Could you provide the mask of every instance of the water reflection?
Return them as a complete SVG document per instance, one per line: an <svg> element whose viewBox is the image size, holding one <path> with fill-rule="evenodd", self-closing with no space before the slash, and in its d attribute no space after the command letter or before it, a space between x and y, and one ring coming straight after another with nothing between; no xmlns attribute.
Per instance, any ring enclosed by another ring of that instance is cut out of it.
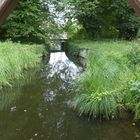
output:
<svg viewBox="0 0 140 140"><path fill-rule="evenodd" d="M103 121L105 122L93 121L89 122L87 117L79 117L77 113L72 111L69 107L69 103L72 97L72 96L69 90L71 87L71 80L75 79L77 73L78 75L80 71L79 67L76 67L73 62L69 61L64 53L56 53L52 55L48 66L44 66L43 72L41 72L41 77L38 75L34 75L30 82L26 83L17 88L4 91L3 94L0 94L0 140L134 140L134 139L138 140L139 131L136 127L132 126L132 122L130 118L126 119L111 121ZM11 107L16 110L11 112ZM61 64L65 64L62 67ZM70 78L67 76L70 75Z"/></svg>
<svg viewBox="0 0 140 140"><path fill-rule="evenodd" d="M0 111L4 110L5 109L9 106L11 106L11 109L8 110L14 111L15 109L13 108L16 108L14 105L16 101L20 96L20 93L18 88L17 87L15 91L15 89L11 90L11 89L1 91L0 94Z"/></svg>
<svg viewBox="0 0 140 140"><path fill-rule="evenodd" d="M81 70L81 68L77 66L71 61L68 58L65 53L66 52L53 52L55 53L51 53L50 56L49 64L47 66L45 71L47 72L47 77L48 79L55 76L59 76L62 80L67 81L67 82L72 80L75 79L78 74Z"/></svg>

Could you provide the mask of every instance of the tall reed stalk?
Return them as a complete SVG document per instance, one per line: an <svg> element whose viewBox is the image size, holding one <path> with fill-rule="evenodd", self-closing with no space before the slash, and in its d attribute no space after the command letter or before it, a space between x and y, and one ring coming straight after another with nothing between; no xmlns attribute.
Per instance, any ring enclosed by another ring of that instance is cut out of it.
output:
<svg viewBox="0 0 140 140"><path fill-rule="evenodd" d="M91 42L93 41L87 42L85 41L82 45L88 46L89 44L91 51L91 52L88 56L87 62L87 67L84 73L80 77L76 87L77 91L76 97L74 99L72 103L72 107L80 112L80 114L86 114L92 117L106 118L108 119L113 118L119 116L120 109L124 108L125 106L124 101L126 96L129 96L129 94L124 94L126 89L128 89L128 85L131 80L135 80L136 76L136 73L139 75L138 73L139 69L139 65L134 63L137 62L138 64L138 53L133 53L134 50L138 47L137 43L132 43L120 41L116 42ZM140 108L138 105L135 109L139 108ZM140 51L140 49L137 49L137 51ZM137 110L138 114L140 114ZM131 102L130 99L129 102Z"/></svg>
<svg viewBox="0 0 140 140"><path fill-rule="evenodd" d="M40 61L41 51L42 53L43 47L35 45L22 45L18 43L6 42L4 43L0 43L0 86L5 85L11 85L11 81L19 78L24 75L23 74L24 70L28 70L27 69L36 67Z"/></svg>

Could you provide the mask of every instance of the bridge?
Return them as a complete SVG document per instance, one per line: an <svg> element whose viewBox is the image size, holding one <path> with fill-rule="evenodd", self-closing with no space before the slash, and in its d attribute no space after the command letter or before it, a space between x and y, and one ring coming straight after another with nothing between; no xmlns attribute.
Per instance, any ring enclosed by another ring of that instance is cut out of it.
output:
<svg viewBox="0 0 140 140"><path fill-rule="evenodd" d="M140 15L140 0L129 0L130 5L134 8L137 14Z"/></svg>
<svg viewBox="0 0 140 140"><path fill-rule="evenodd" d="M21 0L0 0L0 24L4 22L4 21L7 17L12 11L16 6L18 2L19 1ZM138 14L140 15L140 0L129 0L129 2Z"/></svg>
<svg viewBox="0 0 140 140"><path fill-rule="evenodd" d="M57 37L57 38L53 36L52 38L51 36L50 50L51 52L55 52L66 51L66 44L68 39L67 34L68 33L64 32Z"/></svg>

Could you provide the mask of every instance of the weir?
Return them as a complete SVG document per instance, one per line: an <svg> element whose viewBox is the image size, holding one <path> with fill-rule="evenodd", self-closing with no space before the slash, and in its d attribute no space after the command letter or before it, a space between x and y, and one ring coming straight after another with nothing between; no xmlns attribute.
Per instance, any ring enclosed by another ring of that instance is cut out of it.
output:
<svg viewBox="0 0 140 140"><path fill-rule="evenodd" d="M50 51L51 52L57 52L66 51L66 44L68 40L67 34L68 33L64 32L61 34L57 36L59 37L54 38L56 37L51 38Z"/></svg>

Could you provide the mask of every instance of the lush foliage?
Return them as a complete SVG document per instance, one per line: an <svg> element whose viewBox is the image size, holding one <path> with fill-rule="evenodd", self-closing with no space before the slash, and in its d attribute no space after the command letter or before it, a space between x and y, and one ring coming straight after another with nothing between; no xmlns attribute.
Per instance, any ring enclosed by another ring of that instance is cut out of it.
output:
<svg viewBox="0 0 140 140"><path fill-rule="evenodd" d="M48 42L51 35L52 34L56 34L57 30L57 26L54 21L53 18L50 13L46 1L42 0L43 1L37 0L20 0L16 8L13 12L8 18L6 22L2 25L0 27L0 39L10 39L14 41L29 42L40 43L44 43Z"/></svg>
<svg viewBox="0 0 140 140"><path fill-rule="evenodd" d="M23 74L24 70L31 68L34 68L40 61L40 57L42 52L42 48L44 47L33 45L22 45L9 42L5 42L7 43L0 43L0 86L5 85L11 85L13 79L17 79L20 78Z"/></svg>
<svg viewBox="0 0 140 140"><path fill-rule="evenodd" d="M75 19L76 17L86 30L88 34L94 38L118 38L132 39L135 37L136 37L138 30L140 26L140 18L136 16L134 11L130 6L128 3L128 0L114 0L116 1L110 0L94 0L96 1L88 0L72 0L72 5L76 6L75 7Z"/></svg>
<svg viewBox="0 0 140 140"><path fill-rule="evenodd" d="M85 71L78 81L80 83L76 85L77 91L77 95L74 99L72 106L76 109L82 114L87 114L93 117L101 117L109 119L110 118L119 116L119 113L124 107L133 109L136 114L136 118L140 117L139 110L139 101L138 95L139 97L138 91L137 93L137 97L134 97L136 94L129 93L128 90L130 81L134 81L139 78L140 74L139 73L140 64L136 58L138 58L136 54L140 54L140 50L138 46L138 43L134 42L116 41L109 41L111 42L105 41L96 42L90 41L84 41L80 42L76 42L78 48L87 47L92 51L87 60L87 67ZM126 102L126 97L128 98Z"/></svg>
<svg viewBox="0 0 140 140"><path fill-rule="evenodd" d="M20 98L21 93L21 89L19 89L23 86L29 85L34 82L38 81L37 78L38 69L36 68L28 71L24 71L24 73L20 74L23 76L21 77L20 78L13 81L13 84L11 80L10 83L13 86L11 90L11 87L7 87L7 86L0 90L0 99L1 101L0 110L2 110L10 106L12 106L13 102L14 104L16 100Z"/></svg>
<svg viewBox="0 0 140 140"><path fill-rule="evenodd" d="M131 82L130 86L127 92L129 94L126 94L126 104L127 108L133 111L135 115L135 119L140 119L140 81L134 81L132 82Z"/></svg>
<svg viewBox="0 0 140 140"><path fill-rule="evenodd" d="M97 91L98 92L93 92L89 94L82 94L78 96L80 97L76 97L72 105L75 108L79 110L80 114L87 114L90 116L88 117L101 118L106 118L108 119L113 118L117 115L118 111L118 98L117 94L114 94L116 93L106 91L101 93Z"/></svg>

